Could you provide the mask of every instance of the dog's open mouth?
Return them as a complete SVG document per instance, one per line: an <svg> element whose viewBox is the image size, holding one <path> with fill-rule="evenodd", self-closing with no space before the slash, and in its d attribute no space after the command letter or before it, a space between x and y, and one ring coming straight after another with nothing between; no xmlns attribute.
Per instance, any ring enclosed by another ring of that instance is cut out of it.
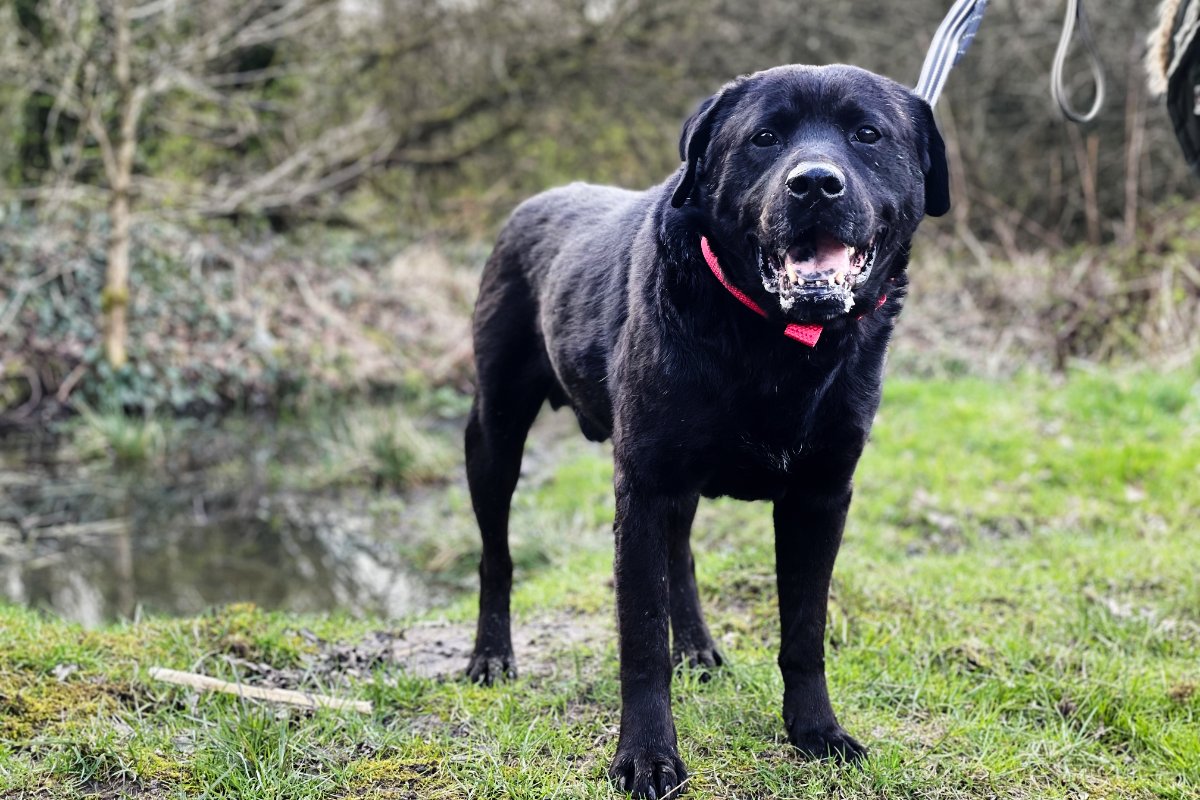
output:
<svg viewBox="0 0 1200 800"><path fill-rule="evenodd" d="M764 247L759 247L759 264L764 287L770 292L779 295L781 308L790 311L797 302L831 306L841 304L843 314L853 308L855 289L865 283L875 262L878 236L874 237L864 247L851 245L820 229L815 228L805 232L785 249L774 252Z"/></svg>

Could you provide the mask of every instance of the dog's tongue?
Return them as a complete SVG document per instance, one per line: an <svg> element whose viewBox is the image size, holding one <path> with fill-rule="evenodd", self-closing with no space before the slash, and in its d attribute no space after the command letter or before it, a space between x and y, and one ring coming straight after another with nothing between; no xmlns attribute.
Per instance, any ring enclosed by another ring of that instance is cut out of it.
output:
<svg viewBox="0 0 1200 800"><path fill-rule="evenodd" d="M808 248L796 247L790 248L785 255L785 266L791 267L802 277L818 278L848 271L850 264L850 249L836 238L824 232L818 232L815 243L815 252L811 258L801 261L796 256L807 253Z"/></svg>

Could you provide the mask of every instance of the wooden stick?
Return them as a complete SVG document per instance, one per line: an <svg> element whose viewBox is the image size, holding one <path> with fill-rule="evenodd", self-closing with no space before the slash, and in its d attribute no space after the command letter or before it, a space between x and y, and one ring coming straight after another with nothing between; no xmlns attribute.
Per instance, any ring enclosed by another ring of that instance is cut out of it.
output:
<svg viewBox="0 0 1200 800"><path fill-rule="evenodd" d="M75 523L33 528L29 531L29 542L31 543L42 537L52 537L56 538L79 537L91 535L113 535L128 532L131 518L123 517L91 522Z"/></svg>
<svg viewBox="0 0 1200 800"><path fill-rule="evenodd" d="M194 673L157 667L150 667L149 672L150 678L169 683L192 687L200 690L226 693L248 698L282 703L305 707L351 708L361 713L370 714L374 711L370 701L351 701L312 693L289 690L259 687L234 683L211 677Z"/></svg>

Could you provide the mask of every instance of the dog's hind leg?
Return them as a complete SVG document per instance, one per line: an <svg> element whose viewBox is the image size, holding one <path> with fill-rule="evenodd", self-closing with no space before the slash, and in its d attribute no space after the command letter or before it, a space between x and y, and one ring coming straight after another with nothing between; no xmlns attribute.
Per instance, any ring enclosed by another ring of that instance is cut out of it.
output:
<svg viewBox="0 0 1200 800"><path fill-rule="evenodd" d="M467 475L472 502L482 537L482 555L480 565L480 606L474 650L467 668L469 680L490 684L499 679L516 677L516 669L510 633L510 600L513 567L508 542L508 527L511 498L518 479L525 437L545 397L544 386L508 386L500 397L475 397L465 435Z"/></svg>
<svg viewBox="0 0 1200 800"><path fill-rule="evenodd" d="M553 383L553 375L538 336L517 320L531 326L533 313L522 314L520 293L509 284L492 284L495 290L477 305L475 334L478 386L465 431L466 470L472 503L482 537L482 556L480 566L480 607L475 644L467 670L468 679L487 684L516 675L510 628L510 598L513 566L508 544L508 528L511 498L518 479L526 435ZM506 289L516 296L503 297ZM484 292L489 288L485 277ZM498 309L507 313L490 313Z"/></svg>
<svg viewBox="0 0 1200 800"><path fill-rule="evenodd" d="M694 560L690 546L690 535L698 496L692 503L689 512L680 515L677 528L671 532L669 560L670 614L672 634L672 659L677 666L685 662L692 668L714 668L722 665L723 659L713 641L704 619L695 579ZM706 670L702 675L702 680L707 680L710 673Z"/></svg>

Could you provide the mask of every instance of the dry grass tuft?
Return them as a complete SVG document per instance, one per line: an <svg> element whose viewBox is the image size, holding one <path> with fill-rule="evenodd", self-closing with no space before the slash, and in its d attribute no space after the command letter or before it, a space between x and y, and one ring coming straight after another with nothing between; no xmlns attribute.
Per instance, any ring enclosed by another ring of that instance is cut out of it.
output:
<svg viewBox="0 0 1200 800"><path fill-rule="evenodd" d="M1179 236L1179 224L1163 226L1136 248L1083 249L1057 255L1044 251L983 263L970 254L953 255L919 248L910 270L909 298L897 329L893 367L918 374L1010 375L1028 366L1043 371L1061 371L1075 362L1154 363L1168 368L1185 364L1200 350L1200 272L1191 260L1200 243Z"/></svg>

